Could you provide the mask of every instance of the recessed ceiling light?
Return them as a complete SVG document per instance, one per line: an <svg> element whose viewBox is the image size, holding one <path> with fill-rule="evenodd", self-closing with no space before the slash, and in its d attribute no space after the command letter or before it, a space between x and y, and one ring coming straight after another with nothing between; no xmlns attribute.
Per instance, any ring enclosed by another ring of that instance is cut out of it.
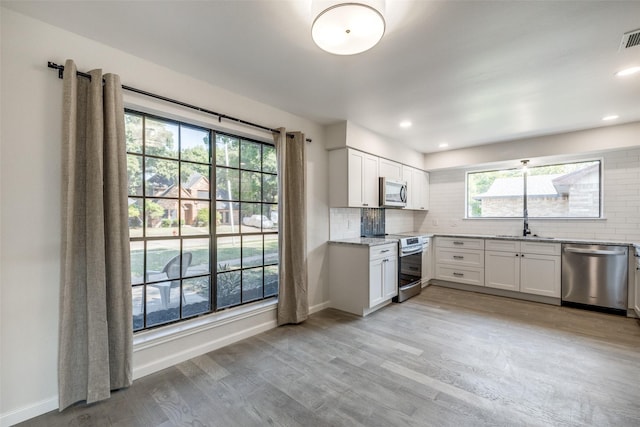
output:
<svg viewBox="0 0 640 427"><path fill-rule="evenodd" d="M636 66L628 68L627 68L617 72L615 76L622 77L632 75L640 72L640 66Z"/></svg>
<svg viewBox="0 0 640 427"><path fill-rule="evenodd" d="M441 143L437 146L440 148L445 148L449 146L449 144L445 142Z"/></svg>
<svg viewBox="0 0 640 427"><path fill-rule="evenodd" d="M602 118L603 121L609 121L614 120L620 117L617 115L609 115Z"/></svg>
<svg viewBox="0 0 640 427"><path fill-rule="evenodd" d="M402 128L410 128L412 126L412 122L407 120L405 120L401 122L400 121L399 126Z"/></svg>

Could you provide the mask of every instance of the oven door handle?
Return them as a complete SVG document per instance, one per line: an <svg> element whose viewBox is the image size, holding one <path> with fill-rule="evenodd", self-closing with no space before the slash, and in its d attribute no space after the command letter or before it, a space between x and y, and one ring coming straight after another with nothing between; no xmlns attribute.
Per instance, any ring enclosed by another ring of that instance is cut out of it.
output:
<svg viewBox="0 0 640 427"><path fill-rule="evenodd" d="M408 250L410 251L403 250L401 251L401 255L399 256L406 256L411 255L418 254L422 253L422 248L421 248L417 250Z"/></svg>

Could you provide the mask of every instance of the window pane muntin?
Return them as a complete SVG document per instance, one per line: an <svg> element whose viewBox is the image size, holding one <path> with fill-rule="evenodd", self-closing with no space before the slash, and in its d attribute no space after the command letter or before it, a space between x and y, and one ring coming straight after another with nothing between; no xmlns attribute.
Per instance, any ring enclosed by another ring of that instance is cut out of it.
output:
<svg viewBox="0 0 640 427"><path fill-rule="evenodd" d="M145 237L178 236L180 229L179 225L180 221L179 202L174 199L146 199L145 208Z"/></svg>
<svg viewBox="0 0 640 427"><path fill-rule="evenodd" d="M203 276L183 280L182 284L183 302L182 317L185 318L191 317L209 312L211 309L211 291L210 276Z"/></svg>
<svg viewBox="0 0 640 427"><path fill-rule="evenodd" d="M164 270L169 261L180 254L180 239L163 239L161 240L148 240L146 243L146 275L145 279L147 283L161 281L169 278L167 274Z"/></svg>
<svg viewBox="0 0 640 427"><path fill-rule="evenodd" d="M255 142L243 139L240 146L240 169L256 171L262 171L262 143Z"/></svg>
<svg viewBox="0 0 640 427"><path fill-rule="evenodd" d="M215 152L216 165L221 166L225 166L235 168L239 168L239 154L240 140L239 138L224 134L216 133L216 147Z"/></svg>
<svg viewBox="0 0 640 427"><path fill-rule="evenodd" d="M279 269L277 265L264 266L264 295L266 299L266 297L275 296L278 294L279 280Z"/></svg>
<svg viewBox="0 0 640 427"><path fill-rule="evenodd" d="M244 303L261 299L263 298L263 283L264 279L263 277L264 269L261 267L242 270L242 302Z"/></svg>
<svg viewBox="0 0 640 427"><path fill-rule="evenodd" d="M600 218L602 210L602 160L588 160L584 161L562 163L529 167L527 175L527 209L529 218ZM522 218L524 214L524 179L520 169L506 169L506 170L471 172L467 172L467 218L504 218L509 217ZM482 174L494 175L494 177L505 178L512 171L520 172L520 178L515 178L513 190L508 194L504 192L500 193L497 188L489 189L493 181L482 180ZM580 179L584 185L586 175L590 176L589 188L585 198L585 191L580 192L583 197L582 206L578 206L578 192L574 192L574 198L571 202L571 195L563 190L570 183ZM491 197L478 197L484 202L492 198L493 207L482 212L479 199L474 201L474 197L487 196L487 192ZM484 192L479 191L475 178L485 184ZM496 207L509 211L497 213ZM589 174L580 173L585 169L590 169ZM522 183L516 186L518 179Z"/></svg>
<svg viewBox="0 0 640 427"><path fill-rule="evenodd" d="M125 131L126 151L129 153L142 153L143 141L143 116L129 112L125 112Z"/></svg>
<svg viewBox="0 0 640 427"><path fill-rule="evenodd" d="M238 203L216 201L216 222L215 233L219 235L222 234L234 234L240 232L240 204Z"/></svg>
<svg viewBox="0 0 640 427"><path fill-rule="evenodd" d="M265 219L262 214L262 204L258 203L240 203L241 213L240 215L242 219L241 228L240 227L241 233L260 233L262 230L262 225L265 223Z"/></svg>
<svg viewBox="0 0 640 427"><path fill-rule="evenodd" d="M241 262L241 247L242 238L239 236L234 236L230 237L218 237L216 247L217 255L216 259L217 265L217 271L221 272L239 269L242 267Z"/></svg>
<svg viewBox="0 0 640 427"><path fill-rule="evenodd" d="M278 232L278 218L277 205L273 204L262 204L263 226L263 232Z"/></svg>
<svg viewBox="0 0 640 427"><path fill-rule="evenodd" d="M199 163L209 164L211 156L210 151L210 131L206 129L182 124L180 126L180 159L185 161L201 162Z"/></svg>
<svg viewBox="0 0 640 427"><path fill-rule="evenodd" d="M168 158L178 158L179 132L179 125L175 122L155 118L145 117L144 123L145 129L144 154Z"/></svg>
<svg viewBox="0 0 640 427"><path fill-rule="evenodd" d="M127 163L128 189L128 196L143 196L143 157L139 155L128 154L126 155Z"/></svg>
<svg viewBox="0 0 640 427"><path fill-rule="evenodd" d="M263 169L262 167L263 172L267 172L277 174L277 164L276 151L275 146L268 145L264 144L262 148L263 152Z"/></svg>
<svg viewBox="0 0 640 427"><path fill-rule="evenodd" d="M178 181L179 162L178 161L153 158L147 157L145 163L144 179L145 181L145 197L178 197L179 193L177 185Z"/></svg>
<svg viewBox="0 0 640 427"><path fill-rule="evenodd" d="M217 290L216 296L217 306L216 308L219 309L241 304L241 271L239 270L217 274L216 286Z"/></svg>
<svg viewBox="0 0 640 427"><path fill-rule="evenodd" d="M240 185L239 170L222 167L216 167L216 199L221 200L240 201L239 191Z"/></svg>
<svg viewBox="0 0 640 427"><path fill-rule="evenodd" d="M278 182L277 175L266 174L262 174L262 201L269 203L278 203Z"/></svg>
<svg viewBox="0 0 640 427"><path fill-rule="evenodd" d="M240 194L240 200L250 202L258 202L262 201L262 174L258 172L246 171L245 170L239 172L241 177L240 186L241 189Z"/></svg>
<svg viewBox="0 0 640 427"><path fill-rule="evenodd" d="M278 246L279 234L264 234L264 264L267 265L277 264L279 260L278 253L279 253Z"/></svg>
<svg viewBox="0 0 640 427"><path fill-rule="evenodd" d="M264 264L263 253L263 235L246 235L242 237L242 268L261 266Z"/></svg>
<svg viewBox="0 0 640 427"><path fill-rule="evenodd" d="M181 162L180 169L180 197L189 199L198 198L209 199L210 183L210 166L195 163Z"/></svg>
<svg viewBox="0 0 640 427"><path fill-rule="evenodd" d="M144 284L145 278L145 258L144 241L130 241L130 254L131 276L131 281L132 285Z"/></svg>
<svg viewBox="0 0 640 427"><path fill-rule="evenodd" d="M134 238L143 236L144 213L143 204L143 198L133 198L129 197L128 200L128 218L129 236Z"/></svg>
<svg viewBox="0 0 640 427"><path fill-rule="evenodd" d="M132 286L132 291L133 330L136 331L144 328L144 318L145 314L144 305L145 307L144 295L145 285L140 285L138 286Z"/></svg>
<svg viewBox="0 0 640 427"><path fill-rule="evenodd" d="M186 272L185 277L206 275L206 274L210 273L210 261L211 257L210 246L210 242L209 238L189 238L187 239L183 239L182 244L182 249L183 263L186 254L191 254L191 262L186 267Z"/></svg>

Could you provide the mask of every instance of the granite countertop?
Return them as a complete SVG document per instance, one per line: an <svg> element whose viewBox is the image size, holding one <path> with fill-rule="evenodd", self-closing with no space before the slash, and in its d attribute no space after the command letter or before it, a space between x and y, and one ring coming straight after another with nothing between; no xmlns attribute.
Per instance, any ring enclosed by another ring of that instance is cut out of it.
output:
<svg viewBox="0 0 640 427"><path fill-rule="evenodd" d="M634 247L640 249L640 243L633 243L616 241L589 239L567 238L554 238L542 236L535 236L497 235L465 234L413 232L409 233L398 233L398 235L410 235L434 237L465 238L472 238L490 240L512 240L546 243L591 244L598 245L619 245ZM385 237L362 237L343 239L330 240L329 243L336 244L374 246L398 242L398 238L390 236Z"/></svg>
<svg viewBox="0 0 640 427"><path fill-rule="evenodd" d="M566 238L556 238L541 236L526 236L528 237L511 235L489 235L467 234L443 234L435 233L434 237L468 238L476 238L488 240L509 240L528 241L550 243L586 244L603 245L633 246L640 247L640 244L625 242L604 240L588 239Z"/></svg>
<svg viewBox="0 0 640 427"><path fill-rule="evenodd" d="M398 243L398 239L389 237L360 237L356 238L343 239L331 240L328 242L331 244L355 245L372 246L381 245L393 243Z"/></svg>

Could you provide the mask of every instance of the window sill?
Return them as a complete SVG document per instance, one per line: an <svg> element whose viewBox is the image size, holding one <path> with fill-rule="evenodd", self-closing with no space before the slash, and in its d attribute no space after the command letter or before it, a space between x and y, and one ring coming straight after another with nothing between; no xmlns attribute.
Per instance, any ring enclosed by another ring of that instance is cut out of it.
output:
<svg viewBox="0 0 640 427"><path fill-rule="evenodd" d="M200 317L173 324L147 331L143 331L135 333L133 339L133 350L134 352L146 349L163 343L172 341L210 329L267 312L275 310L277 305L277 298L264 301L260 301Z"/></svg>

